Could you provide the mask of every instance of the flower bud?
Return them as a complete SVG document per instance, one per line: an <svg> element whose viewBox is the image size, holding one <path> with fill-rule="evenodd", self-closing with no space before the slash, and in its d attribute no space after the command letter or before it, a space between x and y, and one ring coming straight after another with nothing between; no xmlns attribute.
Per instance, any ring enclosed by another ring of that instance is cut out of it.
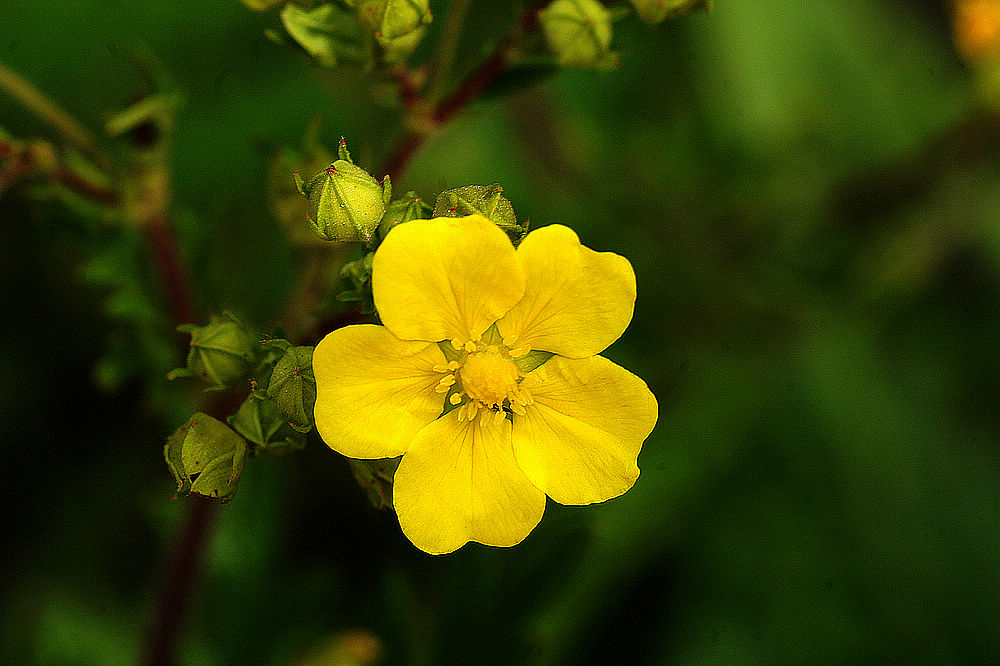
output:
<svg viewBox="0 0 1000 666"><path fill-rule="evenodd" d="M630 0L636 11L643 20L651 24L659 23L665 19L700 9L709 8L710 4L709 0Z"/></svg>
<svg viewBox="0 0 1000 666"><path fill-rule="evenodd" d="M376 39L385 52L385 59L389 62L397 62L403 60L415 49L426 32L432 17L428 5L428 0L364 0L358 4L358 15L373 31Z"/></svg>
<svg viewBox="0 0 1000 666"><path fill-rule="evenodd" d="M312 427L313 408L316 400L316 383L312 365L313 346L293 346L283 341L273 341L285 351L275 364L268 382L266 393L288 417L290 426L300 432L308 432Z"/></svg>
<svg viewBox="0 0 1000 666"><path fill-rule="evenodd" d="M471 185L443 192L438 196L432 217L462 217L473 214L479 214L489 219L506 232L516 246L527 233L528 223L519 224L509 200L502 196L503 189L498 183L489 186Z"/></svg>
<svg viewBox="0 0 1000 666"><path fill-rule="evenodd" d="M264 394L257 392L251 394L244 402L235 415L228 417L229 424L237 433L254 445L257 451L265 451L273 455L300 450L305 447L305 438L304 434L291 428L287 417L274 401Z"/></svg>
<svg viewBox="0 0 1000 666"><path fill-rule="evenodd" d="M610 50L612 35L612 13L602 4L596 0L555 0L538 14L546 39L559 65L604 69L615 68L618 63L618 55Z"/></svg>
<svg viewBox="0 0 1000 666"><path fill-rule="evenodd" d="M378 230L379 237L383 239L394 226L415 219L430 218L433 208L417 196L414 191L409 191L400 199L392 202L388 205Z"/></svg>
<svg viewBox="0 0 1000 666"><path fill-rule="evenodd" d="M294 174L299 191L306 196L310 203L307 218L314 232L322 239L331 241L372 243L377 228L385 211L387 194L392 194L387 178L382 186L369 174L349 161L341 159L336 161L305 184L298 175Z"/></svg>
<svg viewBox="0 0 1000 666"><path fill-rule="evenodd" d="M234 496L243 470L246 451L246 441L224 424L208 415L198 412L191 417L167 439L164 449L164 457L177 483L178 492L191 492L228 501Z"/></svg>
<svg viewBox="0 0 1000 666"><path fill-rule="evenodd" d="M190 324L178 326L177 330L191 334L190 346L186 367L173 370L167 376L169 380L181 377L199 377L209 385L206 390L221 390L248 375L254 363L255 338L240 320L230 313L226 312L220 317L212 316L207 326L198 326Z"/></svg>

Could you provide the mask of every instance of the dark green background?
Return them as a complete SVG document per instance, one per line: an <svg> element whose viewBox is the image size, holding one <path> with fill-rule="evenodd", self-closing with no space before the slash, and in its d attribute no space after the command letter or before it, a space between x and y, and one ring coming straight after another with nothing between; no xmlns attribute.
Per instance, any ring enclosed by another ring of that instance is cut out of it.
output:
<svg viewBox="0 0 1000 666"><path fill-rule="evenodd" d="M640 290L632 326L606 354L645 379L660 401L659 423L640 454L641 477L629 494L598 507L566 508L550 503L540 526L516 549L469 546L446 558L420 554L402 537L392 515L371 510L343 461L314 437L298 456L253 461L212 535L181 650L183 664L288 664L329 636L354 627L375 633L390 664L559 664L986 663L1000 655L1000 344L1000 121L974 103L972 77L952 51L945 3L892 1L717 0L713 10L650 28L631 18L615 25L623 68L609 73L566 71L536 87L475 105L425 145L398 186L431 198L446 187L500 182L521 218L570 225L590 247L625 254L635 266ZM63 205L36 202L23 187L0 197L0 408L2 412L0 663L130 665L155 600L159 575L184 513L161 457L162 439L187 416L192 399L155 376L108 393L95 388L92 369L121 331L101 286L79 277L96 244L92 230ZM400 131L397 113L372 102L373 78L316 69L306 58L263 37L275 16L250 12L235 0L180 2L16 0L0 7L0 60L26 76L96 131L108 115L148 93L132 54L139 42L155 53L188 99L177 124L174 214L205 311L235 308L266 327L294 284L294 257L268 209L265 146L298 145L310 116L321 113L328 146L344 135L361 165L374 169ZM504 4L476 2L462 46L469 59L504 26ZM48 130L0 94L0 125L18 137L45 136ZM431 0L439 31L446 2Z"/></svg>

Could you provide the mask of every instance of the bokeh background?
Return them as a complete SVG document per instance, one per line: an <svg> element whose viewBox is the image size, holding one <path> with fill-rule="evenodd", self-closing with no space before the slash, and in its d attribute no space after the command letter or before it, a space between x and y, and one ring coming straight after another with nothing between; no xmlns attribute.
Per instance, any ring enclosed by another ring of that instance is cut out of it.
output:
<svg viewBox="0 0 1000 666"><path fill-rule="evenodd" d="M952 4L928 0L717 0L712 10L649 27L632 18L615 24L622 68L612 72L563 71L537 85L475 104L423 147L397 186L431 199L446 188L500 182L521 219L573 226L588 246L627 255L637 270L639 294L632 326L606 354L645 379L660 401L659 423L640 455L641 477L629 494L593 508L548 506L542 524L520 546L502 550L470 545L447 557L425 556L403 538L391 513L372 509L345 462L313 435L302 453L250 463L235 500L222 508L210 536L178 652L183 665L303 664L315 654L373 656L388 664L559 664L988 663L1000 654L1000 120L981 95L982 63L963 61L952 34ZM76 209L22 184L0 194L0 474L0 554L0 664L81 665L134 664L185 512L162 458L162 440L191 413L191 389L127 373L129 354L178 366L173 347L135 350L137 335L122 323L119 277L142 270ZM297 256L270 209L269 151L300 144L312 116L323 115L322 140L331 148L343 134L360 164L373 170L400 132L398 112L380 103L376 82L350 72L320 70L301 54L264 37L276 19L232 1L16 0L0 6L0 58L93 128L150 90L134 53L143 44L186 98L173 147L174 222L205 313L233 307L264 328L294 290ZM503 28L506 3L475 2L460 60L467 63ZM0 126L17 137L52 136L44 125L0 93Z"/></svg>

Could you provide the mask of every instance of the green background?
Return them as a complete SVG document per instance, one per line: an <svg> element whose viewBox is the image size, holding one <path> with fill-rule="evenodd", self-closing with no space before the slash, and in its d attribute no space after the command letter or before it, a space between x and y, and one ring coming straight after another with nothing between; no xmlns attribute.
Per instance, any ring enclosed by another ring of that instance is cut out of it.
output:
<svg viewBox="0 0 1000 666"><path fill-rule="evenodd" d="M985 663L1000 656L1000 119L975 105L972 78L951 47L946 2L718 0L713 9L650 28L632 17L615 25L623 66L615 72L564 71L534 87L474 105L427 142L396 187L432 199L445 188L500 182L521 219L571 225L589 247L625 254L637 270L639 294L632 326L606 354L645 379L660 401L659 423L640 454L641 477L627 495L592 508L548 506L541 525L518 547L502 550L470 545L445 558L424 555L404 540L392 514L371 509L344 461L313 435L303 453L249 462L236 501L223 507L210 539L179 651L184 665L291 664L329 637L357 627L377 636L387 664L562 664ZM0 404L2 416L0 663L104 666L134 663L184 511L161 456L162 439L189 415L192 398L157 375L104 390L93 380L108 347L132 348L105 284L80 276L102 243L74 211L17 187L0 196ZM318 69L304 56L263 36L277 21L231 0L184 2L15 0L0 7L0 60L25 75L91 128L150 91L132 54L145 44L186 97L174 146L175 219L204 312L235 308L262 326L270 324L294 285L295 256L268 208L266 146L298 146L310 116L321 114L326 145L345 135L359 164L373 170L401 131L397 112L373 102L374 78ZM474 2L459 61L466 68L505 25L506 3ZM47 136L48 129L0 94L0 126L18 137ZM431 0L437 19L428 47L439 33L447 2Z"/></svg>

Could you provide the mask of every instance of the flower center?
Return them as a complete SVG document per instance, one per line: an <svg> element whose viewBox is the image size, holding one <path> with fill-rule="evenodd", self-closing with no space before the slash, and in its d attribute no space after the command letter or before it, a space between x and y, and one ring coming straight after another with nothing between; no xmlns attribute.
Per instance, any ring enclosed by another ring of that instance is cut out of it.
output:
<svg viewBox="0 0 1000 666"><path fill-rule="evenodd" d="M472 399L487 405L499 406L516 392L519 375L518 370L510 358L496 350L488 349L468 355L459 373L465 393Z"/></svg>
<svg viewBox="0 0 1000 666"><path fill-rule="evenodd" d="M450 405L457 407L459 420L473 421L479 415L481 424L499 426L506 418L526 414L525 407L533 402L533 398L522 382L526 374L519 370L515 360L524 357L531 350L525 346L510 349L507 344L486 344L481 338L476 341L464 341L457 339L449 341L452 349L458 351L459 357L450 361L445 365L434 366L434 371L444 373L434 390L438 393L447 394L447 400Z"/></svg>

